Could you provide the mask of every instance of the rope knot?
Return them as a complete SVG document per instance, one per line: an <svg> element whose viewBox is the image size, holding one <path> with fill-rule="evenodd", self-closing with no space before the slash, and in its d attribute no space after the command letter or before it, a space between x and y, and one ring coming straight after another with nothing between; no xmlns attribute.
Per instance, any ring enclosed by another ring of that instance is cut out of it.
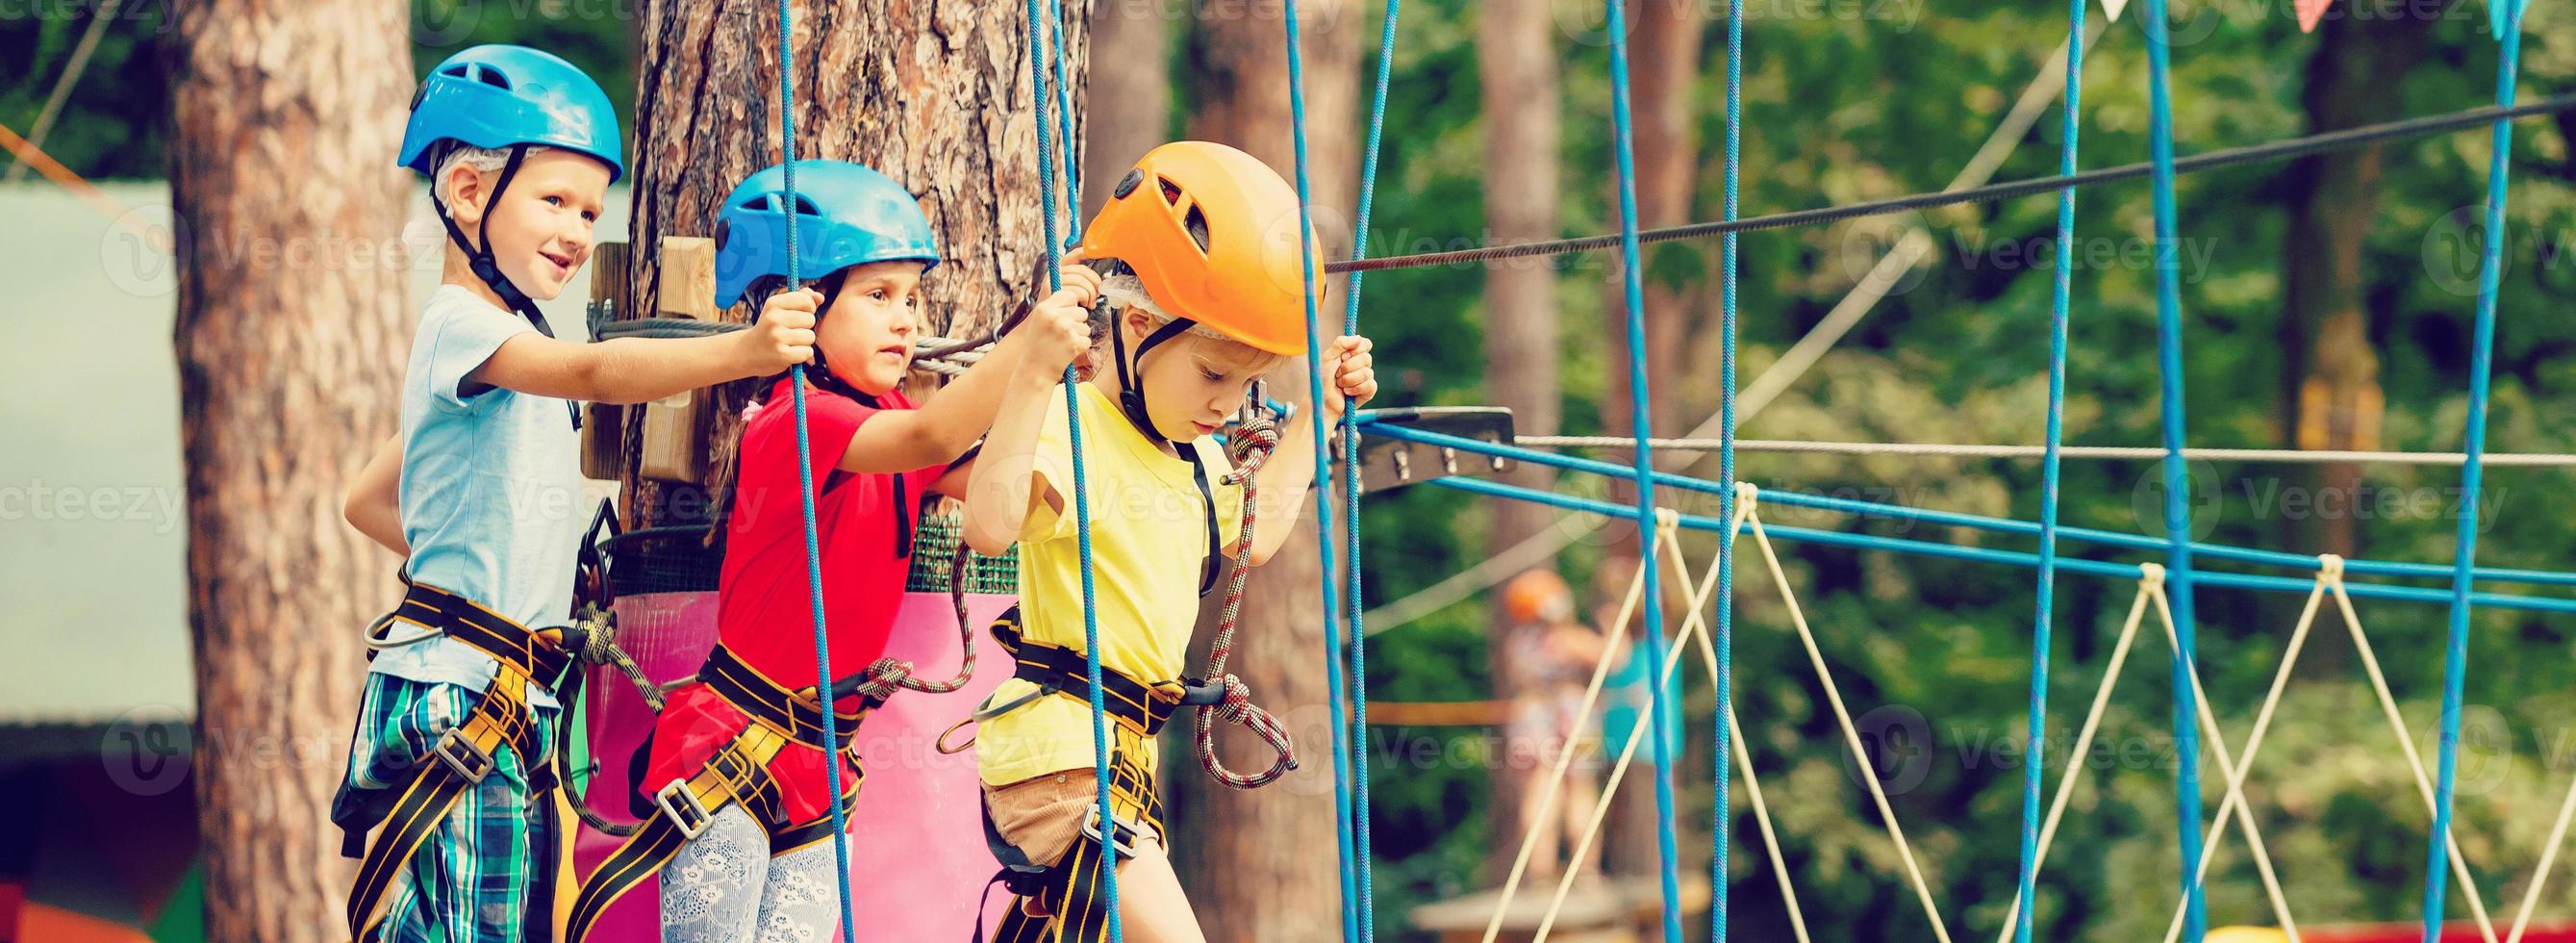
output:
<svg viewBox="0 0 2576 943"><path fill-rule="evenodd" d="M2162 565L2154 563L2141 563L2139 567L2142 585L2148 588L2161 588L2166 581L2166 569Z"/></svg>
<svg viewBox="0 0 2576 943"><path fill-rule="evenodd" d="M1736 498L1742 510L1748 511L1758 506L1760 493L1759 485L1746 481L1737 481L1735 485Z"/></svg>
<svg viewBox="0 0 2576 943"><path fill-rule="evenodd" d="M2320 581L2340 581L2345 572L2346 561L2341 555L2328 553L2319 556L2319 572L2318 577Z"/></svg>

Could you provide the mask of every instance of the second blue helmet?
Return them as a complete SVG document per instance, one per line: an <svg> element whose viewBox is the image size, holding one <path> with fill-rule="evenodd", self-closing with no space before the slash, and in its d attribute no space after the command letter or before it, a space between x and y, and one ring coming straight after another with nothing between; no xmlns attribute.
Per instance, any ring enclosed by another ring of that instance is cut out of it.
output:
<svg viewBox="0 0 2576 943"><path fill-rule="evenodd" d="M795 274L808 281L862 263L911 260L933 268L940 260L935 237L917 201L900 183L864 165L836 160L796 161L796 191L792 209L785 193L785 165L775 165L753 174L733 190L720 205L714 303L721 309L737 304L751 284L764 277L788 275L787 220L792 216L796 226Z"/></svg>

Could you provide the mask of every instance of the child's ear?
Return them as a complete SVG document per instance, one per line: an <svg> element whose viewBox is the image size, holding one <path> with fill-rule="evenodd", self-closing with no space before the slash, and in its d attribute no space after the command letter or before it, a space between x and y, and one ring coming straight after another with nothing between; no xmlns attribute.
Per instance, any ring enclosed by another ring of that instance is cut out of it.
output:
<svg viewBox="0 0 2576 943"><path fill-rule="evenodd" d="M452 219L462 227L472 227L480 222L488 196L482 172L460 160L449 165L442 181L443 200Z"/></svg>
<svg viewBox="0 0 2576 943"><path fill-rule="evenodd" d="M1158 323L1152 315L1138 308L1131 306L1126 309L1122 321L1128 337L1128 342L1131 346L1139 344L1157 328Z"/></svg>

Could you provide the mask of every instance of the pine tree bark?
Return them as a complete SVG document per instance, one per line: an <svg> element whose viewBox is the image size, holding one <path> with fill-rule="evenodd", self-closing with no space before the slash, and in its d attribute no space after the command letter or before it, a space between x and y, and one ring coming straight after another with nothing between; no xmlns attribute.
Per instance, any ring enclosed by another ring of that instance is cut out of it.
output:
<svg viewBox="0 0 2576 943"><path fill-rule="evenodd" d="M1546 0L1496 0L1482 8L1478 50L1486 128L1484 189L1491 241L1501 243L1542 240L1560 235L1557 195L1560 96L1556 68L1556 28ZM1562 411L1555 340L1559 334L1553 263L1542 258L1491 262L1486 270L1485 387L1489 403L1512 409L1517 432L1543 436L1557 431ZM1523 803L1533 801L1513 775L1492 776L1487 879L1500 883L1516 857ZM1486 541L1489 559L1547 531L1556 517L1552 510L1526 501L1489 502L1493 517ZM1515 671L1503 634L1510 624L1498 595L1491 605L1489 660L1496 699L1513 699ZM1525 464L1503 477L1510 483L1545 490L1552 480L1545 469Z"/></svg>
<svg viewBox="0 0 2576 943"><path fill-rule="evenodd" d="M1181 8L1168 0L1102 0L1091 15L1091 42L1110 53L1088 70L1088 140L1084 153L1083 180L1097 184L1084 186L1082 194L1085 221L1105 203L1111 185L1149 149L1168 140L1171 115L1172 84L1169 69L1175 21L1165 13Z"/></svg>
<svg viewBox="0 0 2576 943"><path fill-rule="evenodd" d="M2285 358L2282 415L2291 418L2281 431L2286 447L2341 450L2378 448L2382 398L2378 381L2379 358L2370 338L2363 256L2384 171L2384 151L2377 146L2299 159L2282 178L2290 183L2290 220L2284 247L2284 305L2279 334ZM2422 56L2430 27L2416 17L2363 17L2335 15L2324 20L2320 45L2310 61L2303 98L2312 131L2345 128L2396 117L2397 103L2386 93L2384 77L2401 71ZM2349 502L2359 499L2360 467L2335 463L2307 470L2307 485L2318 490L2320 512L2307 520L2284 521L2288 539L2315 552L2351 555L2357 552L2356 521Z"/></svg>
<svg viewBox="0 0 2576 943"><path fill-rule="evenodd" d="M1183 815L1176 842L1183 883L1211 940L1311 941L1339 935L1339 870L1331 842L1335 829L1324 629L1314 511L1308 506L1296 521L1259 521L1257 527L1295 527L1292 538L1267 565L1251 573L1232 669L1293 728L1305 766L1278 783L1253 793L1227 789L1204 776L1186 751L1176 751L1161 780ZM1187 121L1188 136L1239 146L1293 180L1294 162L1281 4L1268 0L1203 0L1196 7L1187 53L1197 87L1198 110ZM1310 168L1316 229L1325 259L1348 255L1347 213L1354 197L1359 5L1347 0L1311 0L1300 4ZM1272 372L1272 395L1307 408L1309 380L1301 360ZM1246 767L1265 755L1259 742L1228 727L1219 736L1219 749ZM1343 308L1330 303L1318 314L1338 326ZM1328 298L1341 298L1338 281Z"/></svg>
<svg viewBox="0 0 2576 943"><path fill-rule="evenodd" d="M796 0L794 48L798 157L855 160L910 187L935 231L944 261L923 283L932 330L957 338L988 331L1017 304L1044 289L1044 237L1025 5L1008 2L892 4ZM646 0L643 4L631 230L635 246L655 246L664 235L712 236L718 201L746 176L781 160L776 8L765 0ZM719 496L731 476L741 408L755 384L737 383L718 391L706 431L713 450L711 490ZM1076 141L1084 128L1083 78L1089 52L1086 3L1070 0L1063 28ZM655 311L658 257L648 250L630 254L629 275L638 310ZM628 520L686 517L665 487L639 487ZM757 312L748 301L727 314L741 320ZM640 416L629 416L629 436L640 435Z"/></svg>
<svg viewBox="0 0 2576 943"><path fill-rule="evenodd" d="M206 924L211 939L285 941L345 939L340 913L352 874L327 819L363 668L357 631L396 598L395 560L341 522L342 489L394 426L399 373L408 336L403 269L378 251L401 232L410 192L406 173L393 164L412 83L405 4L388 0L244 0L180 4L169 54L175 129L170 173L180 236L175 342L181 386L197 717L194 765L206 866Z"/></svg>

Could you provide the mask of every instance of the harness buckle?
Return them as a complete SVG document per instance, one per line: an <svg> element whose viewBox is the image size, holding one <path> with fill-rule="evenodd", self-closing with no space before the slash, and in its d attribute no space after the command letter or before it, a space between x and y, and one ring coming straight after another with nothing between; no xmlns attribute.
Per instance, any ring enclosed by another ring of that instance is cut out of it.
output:
<svg viewBox="0 0 2576 943"><path fill-rule="evenodd" d="M697 795L688 789L686 781L675 778L655 794L655 802L661 812L681 833L685 840L694 840L711 825L712 814Z"/></svg>
<svg viewBox="0 0 2576 943"><path fill-rule="evenodd" d="M1136 854L1133 844L1135 830L1126 823L1113 820L1115 838L1105 837L1100 826L1100 810L1096 804L1089 808L1083 827L1083 835L1100 843L1103 847L1111 850L1116 857L1132 859Z"/></svg>
<svg viewBox="0 0 2576 943"><path fill-rule="evenodd" d="M496 766L492 757L462 735L462 728L452 728L444 733L432 749L432 754L456 774L471 783L480 784Z"/></svg>

